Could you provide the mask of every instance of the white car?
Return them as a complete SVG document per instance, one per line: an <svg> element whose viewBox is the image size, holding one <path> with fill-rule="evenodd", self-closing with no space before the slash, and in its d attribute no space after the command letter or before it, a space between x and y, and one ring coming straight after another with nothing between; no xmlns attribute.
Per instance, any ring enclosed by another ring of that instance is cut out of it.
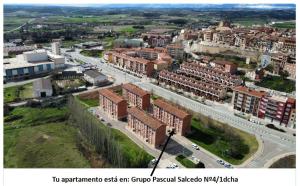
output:
<svg viewBox="0 0 300 186"><path fill-rule="evenodd" d="M200 149L197 145L193 143L192 146L194 149L199 150Z"/></svg>
<svg viewBox="0 0 300 186"><path fill-rule="evenodd" d="M218 163L222 165L224 165L226 163L222 160L217 160Z"/></svg>
<svg viewBox="0 0 300 186"><path fill-rule="evenodd" d="M151 162L153 166L158 160L159 159L152 159Z"/></svg>
<svg viewBox="0 0 300 186"><path fill-rule="evenodd" d="M173 167L178 168L178 165L175 163L172 164Z"/></svg>

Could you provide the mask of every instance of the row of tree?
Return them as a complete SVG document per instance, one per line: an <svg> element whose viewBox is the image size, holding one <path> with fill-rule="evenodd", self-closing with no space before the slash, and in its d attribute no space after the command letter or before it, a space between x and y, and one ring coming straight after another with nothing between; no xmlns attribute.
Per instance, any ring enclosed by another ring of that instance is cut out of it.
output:
<svg viewBox="0 0 300 186"><path fill-rule="evenodd" d="M149 155L142 150L140 150L141 152L130 154L128 149L124 148L117 137L112 129L104 125L94 116L90 113L87 109L76 97L70 96L68 102L68 107L70 110L70 123L79 129L82 134L87 140L90 143L95 146L96 151L109 162L112 166L120 168L141 168L148 167L149 159ZM137 157L132 157L134 155Z"/></svg>

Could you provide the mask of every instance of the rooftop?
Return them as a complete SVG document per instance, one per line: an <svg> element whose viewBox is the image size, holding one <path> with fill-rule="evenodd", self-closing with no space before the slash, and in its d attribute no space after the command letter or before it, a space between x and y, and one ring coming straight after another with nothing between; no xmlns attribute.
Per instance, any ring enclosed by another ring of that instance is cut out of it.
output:
<svg viewBox="0 0 300 186"><path fill-rule="evenodd" d="M133 107L126 110L129 112L127 113L132 115L143 123L150 127L151 128L155 130L159 128L164 125L163 123L149 115L145 112L135 107Z"/></svg>
<svg viewBox="0 0 300 186"><path fill-rule="evenodd" d="M157 99L153 101L153 104L159 107L176 116L179 118L183 119L184 118L188 116L189 114L186 112L178 108L170 103L167 102L161 99Z"/></svg>
<svg viewBox="0 0 300 186"><path fill-rule="evenodd" d="M88 70L85 72L83 73L93 78L95 78L99 76L105 76L105 75L96 70Z"/></svg>
<svg viewBox="0 0 300 186"><path fill-rule="evenodd" d="M123 101L125 101L125 99L124 99L120 96L119 96L111 90L109 89L101 89L97 92L110 100L115 103L119 103Z"/></svg>
<svg viewBox="0 0 300 186"><path fill-rule="evenodd" d="M244 86L240 86L236 87L232 90L244 93L250 95L257 97L262 97L267 95L267 93L263 91L257 91Z"/></svg>
<svg viewBox="0 0 300 186"><path fill-rule="evenodd" d="M141 97L146 95L149 94L148 92L131 83L126 83L128 84L123 84L122 87L127 90L128 90L133 93Z"/></svg>

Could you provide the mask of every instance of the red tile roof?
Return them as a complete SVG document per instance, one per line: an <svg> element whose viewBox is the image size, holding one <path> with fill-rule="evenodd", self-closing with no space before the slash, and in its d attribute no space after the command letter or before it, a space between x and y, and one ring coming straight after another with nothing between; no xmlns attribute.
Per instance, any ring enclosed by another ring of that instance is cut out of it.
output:
<svg viewBox="0 0 300 186"><path fill-rule="evenodd" d="M157 99L155 100L154 100L153 104L165 110L171 114L172 114L178 117L178 118L183 119L188 116L190 115L186 112L178 108L170 103L167 102L161 99Z"/></svg>
<svg viewBox="0 0 300 186"><path fill-rule="evenodd" d="M236 87L232 90L236 91L241 92L245 94L250 95L257 97L262 97L267 95L267 93L263 91L258 91L250 89L247 87L243 86L240 86Z"/></svg>
<svg viewBox="0 0 300 186"><path fill-rule="evenodd" d="M155 130L159 128L164 125L162 122L154 118L145 112L135 107L132 107L127 110L129 115L132 115L146 125Z"/></svg>
<svg viewBox="0 0 300 186"><path fill-rule="evenodd" d="M117 103L124 101L126 100L124 99L120 96L119 96L111 90L109 89L101 89L98 91L99 93L100 94L112 101L112 102Z"/></svg>
<svg viewBox="0 0 300 186"><path fill-rule="evenodd" d="M123 84L122 87L123 88L141 97L145 96L145 95L149 94L148 92L131 83L126 83L128 84Z"/></svg>

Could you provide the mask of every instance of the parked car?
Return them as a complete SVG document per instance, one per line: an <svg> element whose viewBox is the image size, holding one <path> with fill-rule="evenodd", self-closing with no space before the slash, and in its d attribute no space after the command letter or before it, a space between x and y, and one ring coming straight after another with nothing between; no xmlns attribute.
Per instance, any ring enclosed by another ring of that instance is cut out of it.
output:
<svg viewBox="0 0 300 186"><path fill-rule="evenodd" d="M224 165L226 163L222 160L217 160L218 163L222 165Z"/></svg>
<svg viewBox="0 0 300 186"><path fill-rule="evenodd" d="M178 165L175 163L172 164L173 167L178 168Z"/></svg>
<svg viewBox="0 0 300 186"><path fill-rule="evenodd" d="M197 145L193 143L192 146L194 149L199 150L201 149L197 146Z"/></svg>
<svg viewBox="0 0 300 186"><path fill-rule="evenodd" d="M153 165L159 160L155 158L156 159L152 159L151 161L152 166Z"/></svg>

